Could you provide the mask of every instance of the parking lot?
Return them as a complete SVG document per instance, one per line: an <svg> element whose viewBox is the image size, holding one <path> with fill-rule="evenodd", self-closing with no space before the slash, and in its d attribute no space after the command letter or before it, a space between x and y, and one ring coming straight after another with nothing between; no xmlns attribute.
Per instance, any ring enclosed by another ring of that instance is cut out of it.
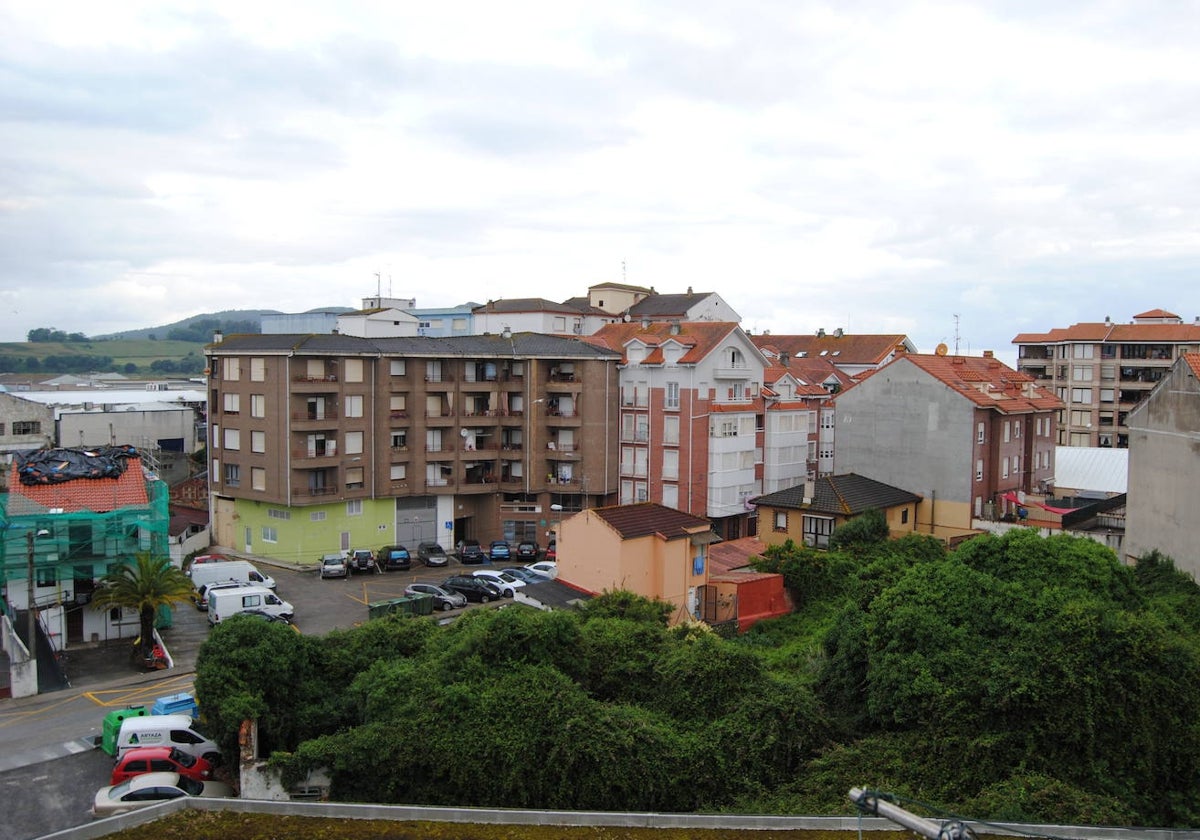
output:
<svg viewBox="0 0 1200 840"><path fill-rule="evenodd" d="M13 710L12 716L0 716L9 749L27 749L37 740L85 739L98 735L103 716L113 708L152 702L156 696L192 690L191 672L197 651L209 632L206 614L187 604L177 607L172 627L162 633L177 661L178 671L164 671L152 682L137 680L137 672L128 668L128 643L120 643L107 650L78 650L73 661L77 689L51 698L43 710ZM368 604L403 596L406 585L415 582L438 583L451 575L498 566L462 565L452 558L447 567L429 568L417 564L409 571L352 574L348 578L321 579L317 569L275 565L258 558L247 558L276 581L278 596L294 605L296 629L305 634L322 634L335 629L352 627L368 620ZM6 837L29 838L89 821L88 812L95 790L107 783L112 760L97 748L32 765L0 771L0 787L12 805L6 820ZM464 611L436 612L434 618L452 618ZM117 683L105 683L105 675L124 674ZM34 741L16 737L18 728ZM94 658L94 670L83 667ZM468 608L491 607L472 603Z"/></svg>

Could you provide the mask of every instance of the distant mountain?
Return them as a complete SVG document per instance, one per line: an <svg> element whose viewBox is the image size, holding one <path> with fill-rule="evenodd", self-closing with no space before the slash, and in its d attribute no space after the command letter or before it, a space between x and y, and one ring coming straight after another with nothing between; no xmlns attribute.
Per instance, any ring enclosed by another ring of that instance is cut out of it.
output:
<svg viewBox="0 0 1200 840"><path fill-rule="evenodd" d="M229 310L197 315L169 324L154 327L137 329L91 337L98 340L111 339L148 339L152 335L158 340L177 339L207 342L211 341L213 331L219 329L226 334L256 332L261 332L261 317L266 314L282 314L277 310L255 309ZM354 311L351 307L319 307L308 312L331 312L340 313Z"/></svg>

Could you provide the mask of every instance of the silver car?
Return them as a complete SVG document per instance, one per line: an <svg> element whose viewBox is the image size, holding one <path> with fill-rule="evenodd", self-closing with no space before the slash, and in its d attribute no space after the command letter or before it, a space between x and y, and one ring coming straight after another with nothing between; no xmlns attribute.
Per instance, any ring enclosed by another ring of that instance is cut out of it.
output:
<svg viewBox="0 0 1200 840"><path fill-rule="evenodd" d="M339 577L346 578L349 574L349 567L347 559L345 555L338 553L336 554L326 554L321 558L320 575L321 579Z"/></svg>
<svg viewBox="0 0 1200 840"><path fill-rule="evenodd" d="M174 772L152 772L136 776L119 784L102 788L95 794L92 817L100 818L156 804L161 802L188 796L209 797L230 797L235 794L231 786L215 781L200 781L181 776Z"/></svg>
<svg viewBox="0 0 1200 840"><path fill-rule="evenodd" d="M409 584L405 591L406 595L415 595L420 594L433 596L434 606L443 611L462 608L467 605L467 598L461 593L432 584L422 583Z"/></svg>

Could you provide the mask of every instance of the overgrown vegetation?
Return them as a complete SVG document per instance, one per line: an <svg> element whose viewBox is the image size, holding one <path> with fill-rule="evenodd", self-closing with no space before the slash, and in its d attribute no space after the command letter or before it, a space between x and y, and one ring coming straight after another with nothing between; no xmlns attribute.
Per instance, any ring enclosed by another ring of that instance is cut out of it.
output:
<svg viewBox="0 0 1200 840"><path fill-rule="evenodd" d="M1187 826L1200 820L1194 793L1200 774L1200 588L1157 554L1126 568L1103 545L1065 536L1044 539L1027 530L974 539L951 553L926 536L884 541L862 528L837 541L842 549L822 553L790 544L768 553L761 566L781 572L801 609L730 641L693 624L667 629L660 606L625 593L607 593L581 613L542 613L518 607L471 612L448 627L396 615L318 639L254 621L221 623L200 652L195 683L206 715L231 755L241 719L255 716L286 779L297 780L319 765L332 769L334 798L391 803L587 809L850 814L847 790L856 785L888 790L977 818L1070 823Z"/></svg>

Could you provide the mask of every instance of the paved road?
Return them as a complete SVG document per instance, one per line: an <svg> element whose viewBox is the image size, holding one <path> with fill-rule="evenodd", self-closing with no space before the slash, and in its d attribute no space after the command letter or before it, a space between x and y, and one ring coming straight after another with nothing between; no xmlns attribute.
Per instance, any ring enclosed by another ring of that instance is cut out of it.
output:
<svg viewBox="0 0 1200 840"><path fill-rule="evenodd" d="M129 657L129 641L72 650L66 666L71 689L30 698L0 700L0 796L4 796L3 836L23 840L86 822L95 790L107 784L112 759L96 748L106 713L129 706L151 704L160 696L193 691L195 657L209 630L206 614L184 604L176 609L172 627L161 632L177 667L153 673L138 669ZM300 633L321 634L367 621L369 603L401 596L409 582L436 582L465 569L453 560L448 568L415 567L412 571L354 575L347 579L322 580L314 570L272 565L255 560L277 580L277 593L295 606L295 624ZM462 611L438 614L450 618Z"/></svg>

